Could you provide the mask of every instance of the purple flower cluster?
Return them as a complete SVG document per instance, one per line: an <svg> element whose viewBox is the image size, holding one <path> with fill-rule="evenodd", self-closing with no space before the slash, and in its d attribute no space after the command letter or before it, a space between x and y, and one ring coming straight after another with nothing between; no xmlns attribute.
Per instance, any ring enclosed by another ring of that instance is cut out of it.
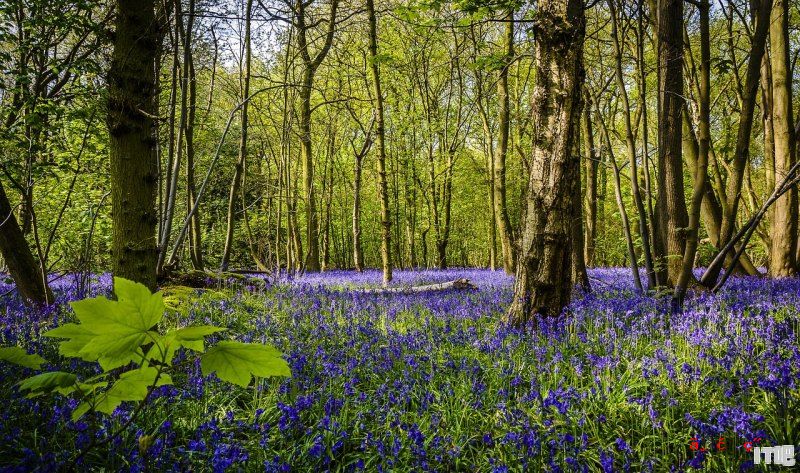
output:
<svg viewBox="0 0 800 473"><path fill-rule="evenodd" d="M198 291L168 317L170 323L213 323L227 327L230 335L244 341L269 342L285 352L293 378L260 380L249 389L238 389L203 376L188 352L178 356L185 370L174 378L175 386L160 388L146 412L119 440L98 448L82 460L82 466L129 470L298 471L684 471L698 467L720 472L749 467L740 442L760 436L767 445L797 441L800 370L799 322L800 280L734 279L721 294L692 293L683 314L671 315L669 301L635 293L627 270L601 269L590 271L594 291L578 295L563 317L543 321L535 332L511 329L497 323L511 300L512 278L498 272L470 269L442 271L397 271L395 283L401 287L467 277L480 288L409 294L364 292L358 289L380 284L380 272L328 272L274 280L265 287ZM130 405L117 410L113 416L74 423L68 420L76 402L62 397L25 399L12 386L31 372L0 364L0 393L8 400L0 418L0 471L53 470L96 436L101 439L131 415ZM46 368L92 373L93 366L59 360L54 342L40 337L41 332L71 319L64 302L79 297L67 276L55 285L59 303L42 311L27 312L16 299L6 299L0 318L0 345L20 344L54 362ZM715 439L726 436L729 450L698 452L689 449L691 438ZM91 292L107 293L110 280L102 275L91 285ZM137 440L143 434L156 439L146 451L139 452Z"/></svg>

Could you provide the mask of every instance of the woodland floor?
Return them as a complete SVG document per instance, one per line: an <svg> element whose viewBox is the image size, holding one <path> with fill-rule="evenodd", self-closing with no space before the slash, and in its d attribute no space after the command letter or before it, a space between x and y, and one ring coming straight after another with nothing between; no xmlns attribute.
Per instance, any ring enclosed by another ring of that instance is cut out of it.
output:
<svg viewBox="0 0 800 473"><path fill-rule="evenodd" d="M396 272L395 284L418 284L468 278L480 289L412 294L377 294L354 290L379 283L380 273L325 272L258 287L221 287L210 291L171 287L166 293L169 311L166 323L211 322L225 327L239 340L269 342L285 353L293 378L260 380L255 388L235 389L201 373L198 365L190 360L185 376L173 377L176 386L160 387L146 413L119 440L86 456L82 468L134 471L480 471L681 471L699 467L709 471L737 471L752 468L752 455L742 445L757 438L760 445L800 444L800 280L735 279L719 294L691 294L684 315L668 315L669 301L635 294L626 269L597 269L590 272L594 292L577 296L565 318L545 321L535 334L504 328L497 321L511 300L511 278L498 271L456 269L445 271ZM111 418L69 422L76 401L61 397L25 399L13 385L32 373L0 364L0 394L6 405L0 413L0 471L51 471L90 441L92 435L103 436L130 415L130 407L119 408ZM80 298L71 275L54 283L59 304L33 314L7 294L0 304L0 345L19 345L58 361L55 342L39 334L72 318L67 301ZM139 454L137 438L144 433L157 437L145 458ZM109 278L97 277L89 293L108 294ZM64 362L47 368L92 369ZM694 452L690 443L694 436L706 452Z"/></svg>

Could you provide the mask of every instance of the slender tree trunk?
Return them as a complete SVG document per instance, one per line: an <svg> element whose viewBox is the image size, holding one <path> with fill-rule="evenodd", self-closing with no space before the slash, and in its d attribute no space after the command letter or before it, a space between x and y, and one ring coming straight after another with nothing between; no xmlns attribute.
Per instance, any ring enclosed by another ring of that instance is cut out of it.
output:
<svg viewBox="0 0 800 473"><path fill-rule="evenodd" d="M653 263L650 240L650 232L645 208L639 186L639 173L636 152L636 143L633 128L630 103L624 79L622 65L623 53L620 39L618 35L618 20L616 12L615 0L608 0L610 13L612 17L611 32L615 50L615 71L616 81L622 101L622 109L625 126L625 139L630 168L631 194L638 214L639 230L639 235L641 239L645 266L648 277L648 284L650 288L655 287L658 283ZM646 103L640 105L645 108Z"/></svg>
<svg viewBox="0 0 800 473"><path fill-rule="evenodd" d="M499 126L497 150L494 154L494 162L493 177L495 216L502 247L504 271L509 274L513 274L515 261L514 238L507 207L506 174L506 159L508 154L510 131L510 101L508 85L509 70L514 60L514 25L513 21L506 22L504 43L505 47L503 67L500 69L497 86L498 106L498 122ZM508 20L513 20L513 11L508 14Z"/></svg>
<svg viewBox="0 0 800 473"><path fill-rule="evenodd" d="M379 180L379 196L381 211L381 254L384 286L388 285L392 278L391 237L391 224L387 175L384 115L384 102L381 87L381 82L378 55L377 38L377 22L373 0L366 0L369 23L369 47L371 58L370 63L371 67L375 112L376 134L378 149L377 169Z"/></svg>
<svg viewBox="0 0 800 473"><path fill-rule="evenodd" d="M108 78L108 116L107 121L110 138L110 148L113 234L112 241L112 268L116 276L139 282L154 290L156 286L156 269L158 254L156 243L156 188L158 180L152 116L156 116L155 103L155 56L157 49L158 33L153 0L118 0L112 60Z"/></svg>
<svg viewBox="0 0 800 473"><path fill-rule="evenodd" d="M736 146L732 171L728 177L725 193L726 200L723 206L723 218L720 233L720 248L725 247L735 232L736 221L744 174L749 157L750 138L754 116L755 103L757 96L759 81L759 71L762 61L766 39L771 0L761 0L756 20L756 27L754 32L749 55L738 128ZM709 288L715 284L722 266L710 266L702 276L701 283Z"/></svg>
<svg viewBox="0 0 800 473"><path fill-rule="evenodd" d="M699 239L699 233L701 209L706 187L710 144L710 79L711 55L710 50L710 7L709 0L699 0L700 24L700 44L701 58L700 65L699 110L699 125L698 130L699 140L698 156L693 170L694 178L688 228L686 234L686 244L683 256L680 274L676 284L673 300L675 309L682 308L684 298L689 282L694 279L692 272Z"/></svg>
<svg viewBox="0 0 800 473"><path fill-rule="evenodd" d="M641 293L643 288L639 271L638 260L635 249L631 227L627 211L624 203L620 176L621 172L614 155L607 126L601 118L602 134L608 148L609 159L613 173L615 197L621 219L623 234L626 240L627 256L636 290Z"/></svg>
<svg viewBox="0 0 800 473"><path fill-rule="evenodd" d="M657 280L659 284L675 287L681 271L681 257L684 253L685 243L685 229L689 223L684 194L682 151L682 115L684 106L683 89L683 71L684 55L683 32L683 0L658 0L658 29L659 91L658 167L659 185L657 200L656 237L654 248L657 261Z"/></svg>
<svg viewBox="0 0 800 473"><path fill-rule="evenodd" d="M356 154L354 161L354 175L352 221L353 241L353 256L355 268L358 272L362 272L364 268L363 253L361 241L361 225L360 221L361 205L362 160L364 155Z"/></svg>
<svg viewBox="0 0 800 473"><path fill-rule="evenodd" d="M311 96L314 78L317 69L328 53L331 47L336 24L336 18L339 0L331 0L330 13L327 19L328 26L321 49L312 57L309 51L309 46L307 38L308 28L306 16L307 2L298 0L294 7L299 52L304 64L300 95L300 150L303 169L303 188L305 201L307 253L305 263L305 270L317 273L320 269L318 219L316 207L316 193L314 187L314 165L311 138L311 121L312 117Z"/></svg>
<svg viewBox="0 0 800 473"><path fill-rule="evenodd" d="M195 0L189 0L189 17L187 30L184 36L184 63L188 71L188 110L188 114L185 125L187 180L187 212L191 212L196 203L194 129L196 113L196 76L191 48L192 28L195 12ZM190 215L189 240L189 250L192 267L196 270L204 270L202 247L201 219L199 209Z"/></svg>
<svg viewBox="0 0 800 473"><path fill-rule="evenodd" d="M775 176L785 176L795 162L792 109L792 83L788 28L789 16L788 0L774 0L770 22L770 55L773 100L772 115L774 147ZM798 216L797 190L791 189L775 202L770 234L772 239L769 272L774 277L793 276L797 271L796 263Z"/></svg>
<svg viewBox="0 0 800 473"><path fill-rule="evenodd" d="M573 216L571 223L571 230L572 248L571 263L572 273L571 277L575 285L579 286L583 291L591 291L591 286L589 280L584 257L584 232L582 202L581 167L579 163L576 173L577 173L572 182L573 187L571 194ZM573 159L576 159L580 164L580 133L582 114L578 113L573 116L574 121L573 128L575 135L573 139Z"/></svg>
<svg viewBox="0 0 800 473"><path fill-rule="evenodd" d="M584 250L584 258L587 266L594 267L595 263L595 248L597 236L598 178L599 157L595 154L593 129L591 119L591 98L588 93L584 93L584 103L582 115L582 137L584 145L585 166L586 172L585 217Z"/></svg>
<svg viewBox="0 0 800 473"><path fill-rule="evenodd" d="M574 207L571 195L580 164L578 156L573 156L574 127L581 110L582 74L582 50L585 31L585 19L582 0L541 0L538 5L535 41L535 81L532 108L534 134L523 225L516 269L513 301L505 317L506 322L520 327L539 316L558 316L569 302L572 285L570 266L572 241L571 222Z"/></svg>
<svg viewBox="0 0 800 473"><path fill-rule="evenodd" d="M235 225L236 203L238 196L247 155L248 125L248 119L249 99L243 105L241 111L241 134L239 148L239 157L235 168L230 190L228 202L226 235L223 253L220 266L223 271L228 269L233 243ZM251 55L251 20L253 0L247 0L245 16L244 58L243 99L247 99L250 95Z"/></svg>
<svg viewBox="0 0 800 473"><path fill-rule="evenodd" d="M183 63L181 79L181 101L178 139L176 147L173 151L174 157L171 161L171 169L168 183L168 187L162 232L160 235L159 252L157 263L157 273L162 274L169 245L169 240L171 235L175 204L177 200L178 184L180 173L184 134L186 128L189 73L187 57L191 55L191 45L190 38L194 20L194 13L190 12L187 22ZM175 49L179 48L181 35L183 31L183 14L181 8L181 0L174 0L176 17L175 26ZM177 60L177 51L172 59Z"/></svg>

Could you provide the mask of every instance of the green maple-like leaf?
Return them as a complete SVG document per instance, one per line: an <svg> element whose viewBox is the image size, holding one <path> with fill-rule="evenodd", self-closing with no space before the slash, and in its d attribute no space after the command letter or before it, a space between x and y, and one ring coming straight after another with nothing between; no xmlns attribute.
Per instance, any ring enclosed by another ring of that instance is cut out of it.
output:
<svg viewBox="0 0 800 473"><path fill-rule="evenodd" d="M66 324L44 334L44 336L69 339L61 343L59 350L62 355L70 357L79 357L87 361L100 361L103 368L107 370L122 366L136 358L138 348L153 336L150 330L160 322L165 309L161 292L153 294L143 285L121 278L114 278L116 301L100 297L82 300L70 303L81 324Z"/></svg>
<svg viewBox="0 0 800 473"><path fill-rule="evenodd" d="M77 376L71 373L56 371L39 374L28 378L20 382L18 386L21 391L29 391L29 397L71 387L74 386L77 380Z"/></svg>
<svg viewBox="0 0 800 473"><path fill-rule="evenodd" d="M204 376L214 372L222 380L244 387L249 384L252 376L266 377L273 376L292 376L288 365L282 357L280 352L271 346L258 344L252 344L233 341L221 341L201 356L201 368Z"/></svg>
<svg viewBox="0 0 800 473"><path fill-rule="evenodd" d="M147 397L148 389L152 387L172 384L171 378L165 374L158 375L158 370L153 367L145 367L123 373L117 381L105 392L96 397L95 406L95 411L111 414L122 402L131 401L142 401ZM72 413L73 422L78 419L89 410L90 406L86 403L82 403Z"/></svg>
<svg viewBox="0 0 800 473"><path fill-rule="evenodd" d="M20 366L37 370L41 369L41 364L47 361L37 354L28 354L23 348L16 346L11 347L0 347L0 361L4 361L15 364Z"/></svg>

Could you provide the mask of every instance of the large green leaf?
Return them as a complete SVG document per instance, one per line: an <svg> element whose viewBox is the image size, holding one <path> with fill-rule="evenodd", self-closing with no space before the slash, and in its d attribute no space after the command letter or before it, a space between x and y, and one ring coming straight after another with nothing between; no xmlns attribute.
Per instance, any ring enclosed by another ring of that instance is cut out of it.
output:
<svg viewBox="0 0 800 473"><path fill-rule="evenodd" d="M282 357L280 352L271 346L258 344L251 344L234 341L221 341L201 356L201 368L204 376L214 372L222 380L245 387L249 384L252 376L266 377L271 376L292 376L288 365Z"/></svg>
<svg viewBox="0 0 800 473"><path fill-rule="evenodd" d="M149 387L172 384L171 378L165 374L161 374L157 382L158 370L153 367L146 367L134 370L123 373L117 381L105 392L100 395L96 398L95 409L100 412L111 414L122 402L131 401L142 401L146 398ZM89 409L80 405L73 412L73 421L79 418Z"/></svg>
<svg viewBox="0 0 800 473"><path fill-rule="evenodd" d="M68 388L75 385L78 376L71 373L55 371L40 374L26 379L19 383L19 389L23 391L29 391L30 396L51 392L60 389Z"/></svg>
<svg viewBox="0 0 800 473"><path fill-rule="evenodd" d="M179 345L186 348L194 351L201 352L204 350L204 337L212 334L227 330L222 328L208 325L201 326L191 326L182 328L170 333Z"/></svg>
<svg viewBox="0 0 800 473"><path fill-rule="evenodd" d="M120 278L114 278L117 301L99 297L70 303L81 324L68 324L45 333L45 336L69 339L61 343L60 352L63 356L78 357L88 361L99 360L106 370L125 365L134 358L139 347L148 340L148 332L161 320L165 308L161 292L153 294L143 285Z"/></svg>
<svg viewBox="0 0 800 473"><path fill-rule="evenodd" d="M35 369L41 369L41 364L45 362L46 360L37 354L28 354L23 348L16 346L11 347L0 347L0 361L4 361L28 368Z"/></svg>

